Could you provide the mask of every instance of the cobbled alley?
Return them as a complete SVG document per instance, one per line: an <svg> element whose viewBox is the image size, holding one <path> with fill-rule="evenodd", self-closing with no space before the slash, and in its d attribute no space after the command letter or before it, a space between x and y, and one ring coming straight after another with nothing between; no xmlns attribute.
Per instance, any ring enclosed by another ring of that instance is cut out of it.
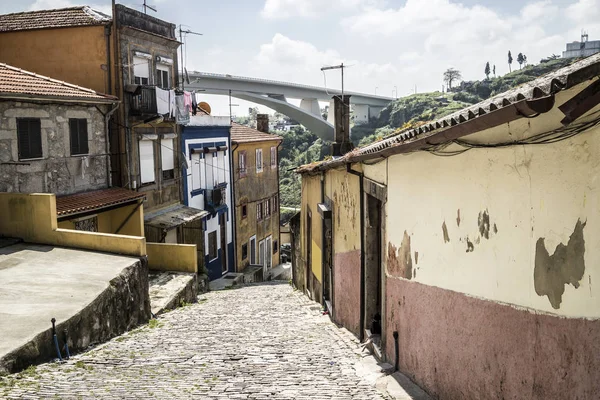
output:
<svg viewBox="0 0 600 400"><path fill-rule="evenodd" d="M358 375L354 367L361 358L360 345L351 334L337 327L319 311L318 304L309 300L286 283L270 283L214 292L199 296L199 303L185 306L164 315L146 325L62 363L49 363L30 368L19 374L0 379L0 397L12 399L56 398L65 399L121 399L130 398L153 399L319 399L381 399L387 396L377 391L373 384Z"/></svg>

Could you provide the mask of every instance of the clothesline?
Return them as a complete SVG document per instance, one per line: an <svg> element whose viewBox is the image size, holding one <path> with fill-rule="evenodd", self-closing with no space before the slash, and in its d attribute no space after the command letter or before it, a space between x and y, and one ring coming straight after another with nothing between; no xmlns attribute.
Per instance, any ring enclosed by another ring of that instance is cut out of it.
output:
<svg viewBox="0 0 600 400"><path fill-rule="evenodd" d="M177 123L182 124L189 123L190 119L190 113L195 116L197 107L197 94L193 92L184 91L183 94L176 94L175 90L167 90L156 87L155 90L157 110L157 113L161 115L167 115L171 118L175 118Z"/></svg>

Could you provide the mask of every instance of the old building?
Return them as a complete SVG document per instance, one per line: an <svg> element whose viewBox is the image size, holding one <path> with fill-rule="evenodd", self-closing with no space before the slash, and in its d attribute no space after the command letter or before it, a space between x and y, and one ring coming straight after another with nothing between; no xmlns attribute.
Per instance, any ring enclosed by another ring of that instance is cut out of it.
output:
<svg viewBox="0 0 600 400"><path fill-rule="evenodd" d="M202 218L202 229L197 232L203 236L204 261L210 280L221 278L225 273L235 271L234 239L232 205L230 159L231 155L230 132L231 123L229 117L212 116L199 112L197 116L192 116L189 124L183 127L181 138L181 145L185 159L183 172L184 182L184 201L187 206L206 211Z"/></svg>
<svg viewBox="0 0 600 400"><path fill-rule="evenodd" d="M600 251L595 244L600 234L599 198L600 152L600 55L595 55L458 112L327 161L301 167L302 183L299 254L294 255L295 285L329 306L334 320L373 344L377 355L393 364L436 398L480 399L529 398L597 398L600 375L600 288L594 283L600 279Z"/></svg>
<svg viewBox="0 0 600 400"><path fill-rule="evenodd" d="M39 193L53 193L57 195L58 226L62 228L143 236L141 203L145 194L118 188L110 188L110 163L108 151L108 138L107 119L119 104L117 98L0 63L0 114L2 135L0 139L0 192Z"/></svg>
<svg viewBox="0 0 600 400"><path fill-rule="evenodd" d="M108 93L120 99L120 105L108 121L109 136L104 154L110 153L110 181L113 186L135 191L139 199L144 197L145 222L144 231L149 241L197 244L200 252L203 244L196 236L183 231L200 223L203 212L182 206L181 158L178 123L185 122L189 111L174 105L184 97L182 92L174 92L178 84L177 50L180 45L175 36L175 25L116 3L111 17L86 6L18 13L0 16L0 62L8 62L19 67ZM200 256L199 261L202 268L204 258ZM94 164L89 171L98 171Z"/></svg>
<svg viewBox="0 0 600 400"><path fill-rule="evenodd" d="M263 131L256 130L233 122L231 129L231 138L233 157L233 189L235 208L235 224L236 256L238 261L236 271L241 272L249 265L263 265L263 276L268 276L270 268L279 264L279 193L278 148L282 141L281 137L268 133L268 120L260 122L265 119L266 115L258 114L259 126Z"/></svg>

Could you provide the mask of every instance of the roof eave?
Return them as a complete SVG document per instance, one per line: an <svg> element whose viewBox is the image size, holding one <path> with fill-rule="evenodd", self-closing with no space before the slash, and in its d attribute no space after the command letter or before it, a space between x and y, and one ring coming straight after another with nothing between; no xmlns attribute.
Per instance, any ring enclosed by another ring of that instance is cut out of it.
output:
<svg viewBox="0 0 600 400"><path fill-rule="evenodd" d="M117 97L113 99L109 98L103 99L98 99L79 97L71 97L55 96L33 95L21 94L6 92L4 93L0 93L0 100L24 100L44 102L45 101L49 101L65 103L104 104L109 104L120 103Z"/></svg>

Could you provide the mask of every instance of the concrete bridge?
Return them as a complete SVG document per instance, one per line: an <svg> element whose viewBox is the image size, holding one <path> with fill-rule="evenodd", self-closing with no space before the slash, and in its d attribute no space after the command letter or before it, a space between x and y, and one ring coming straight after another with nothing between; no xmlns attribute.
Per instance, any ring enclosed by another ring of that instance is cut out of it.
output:
<svg viewBox="0 0 600 400"><path fill-rule="evenodd" d="M342 94L339 90L285 82L221 74L201 72L189 72L189 83L184 84L187 90L202 90L208 94L228 95L231 90L231 96L237 98L266 106L279 112L297 121L319 137L325 140L332 140L334 131L333 120L333 96ZM394 98L345 91L344 95L350 95L352 108L356 122L366 122L371 118L376 116ZM328 120L324 120L321 115L319 101L330 101L330 109ZM298 107L288 102L287 98L300 99L301 103Z"/></svg>

